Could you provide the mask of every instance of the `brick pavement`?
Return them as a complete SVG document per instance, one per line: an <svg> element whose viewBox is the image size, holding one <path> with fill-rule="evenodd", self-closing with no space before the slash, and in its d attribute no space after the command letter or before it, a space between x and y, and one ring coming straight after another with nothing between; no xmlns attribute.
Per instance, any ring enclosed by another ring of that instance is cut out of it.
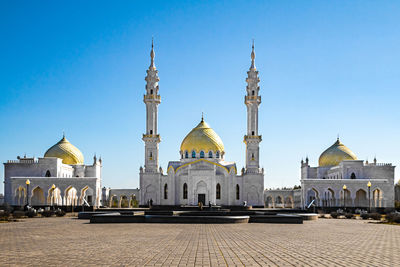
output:
<svg viewBox="0 0 400 267"><path fill-rule="evenodd" d="M307 221L302 225L252 224L202 225L150 224L89 224L85 221L69 218L54 218L25 219L19 223L0 223L0 266L23 266L27 265L42 266L146 266L295 266L400 266L400 226L375 224L359 220L348 220L320 219L316 221Z"/></svg>

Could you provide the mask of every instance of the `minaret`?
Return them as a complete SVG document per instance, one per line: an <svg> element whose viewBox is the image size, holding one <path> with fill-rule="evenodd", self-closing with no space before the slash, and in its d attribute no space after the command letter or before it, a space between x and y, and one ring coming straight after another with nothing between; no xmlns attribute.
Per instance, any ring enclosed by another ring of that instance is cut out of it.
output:
<svg viewBox="0 0 400 267"><path fill-rule="evenodd" d="M151 62L145 78L146 82L146 93L143 100L146 105L146 133L144 134L142 139L145 143L145 172L151 172L155 173L159 171L158 164L158 155L160 138L157 127L158 121L158 106L161 101L160 95L158 95L159 86L158 85L159 80L158 73L155 66L154 61L155 54L154 51L153 39L152 41L152 46L150 55L151 59Z"/></svg>
<svg viewBox="0 0 400 267"><path fill-rule="evenodd" d="M251 56L251 65L249 71L247 72L248 76L246 79L247 85L246 89L248 94L245 97L245 103L247 107L247 135L244 136L244 142L246 145L246 173L260 173L259 164L259 144L262 140L261 135L258 134L258 107L261 102L261 96L259 96L259 88L258 84L260 80L258 76L258 72L255 67L255 63L254 40L253 42Z"/></svg>

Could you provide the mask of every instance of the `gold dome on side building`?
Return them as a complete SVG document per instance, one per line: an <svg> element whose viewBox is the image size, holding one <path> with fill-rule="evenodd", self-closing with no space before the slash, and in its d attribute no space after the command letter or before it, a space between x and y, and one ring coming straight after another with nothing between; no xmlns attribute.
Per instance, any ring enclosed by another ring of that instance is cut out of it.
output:
<svg viewBox="0 0 400 267"><path fill-rule="evenodd" d="M84 159L83 155L80 150L73 145L63 136L63 138L56 144L47 150L44 156L45 157L52 157L61 158L63 163L73 165L82 164L84 163Z"/></svg>
<svg viewBox="0 0 400 267"><path fill-rule="evenodd" d="M322 153L319 158L319 165L320 167L331 166L335 166L339 164L341 162L345 160L357 160L357 158L355 154L348 148L340 142L339 137L336 142Z"/></svg>
<svg viewBox="0 0 400 267"><path fill-rule="evenodd" d="M182 154L186 151L190 154L194 149L198 153L203 150L205 154L211 151L214 153L218 152L224 154L224 145L220 137L216 133L202 118L201 122L186 136L182 142L180 149Z"/></svg>

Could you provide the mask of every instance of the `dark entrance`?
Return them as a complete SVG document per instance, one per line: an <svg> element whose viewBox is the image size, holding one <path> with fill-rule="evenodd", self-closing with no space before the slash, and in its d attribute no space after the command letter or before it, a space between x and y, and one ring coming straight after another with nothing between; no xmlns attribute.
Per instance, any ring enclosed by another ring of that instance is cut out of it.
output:
<svg viewBox="0 0 400 267"><path fill-rule="evenodd" d="M201 202L202 202L203 205L205 205L205 202L206 198L205 194L198 194L198 203Z"/></svg>

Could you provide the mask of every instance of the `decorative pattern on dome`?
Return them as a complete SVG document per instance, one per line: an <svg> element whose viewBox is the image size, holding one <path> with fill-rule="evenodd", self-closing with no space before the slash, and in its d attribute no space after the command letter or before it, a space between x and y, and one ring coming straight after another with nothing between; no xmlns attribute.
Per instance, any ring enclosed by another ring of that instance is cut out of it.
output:
<svg viewBox="0 0 400 267"><path fill-rule="evenodd" d="M198 153L201 151L207 153L210 151L224 153L224 147L223 143L221 139L211 127L203 120L194 128L192 130L184 139L181 145L180 149L183 154L186 151L190 152L194 150Z"/></svg>
<svg viewBox="0 0 400 267"><path fill-rule="evenodd" d="M357 158L355 154L348 148L340 142L339 137L336 142L322 153L320 156L319 161L319 165L320 167L331 166L335 166L339 164L341 162L345 160L357 160Z"/></svg>
<svg viewBox="0 0 400 267"><path fill-rule="evenodd" d="M63 138L56 144L47 150L44 156L45 157L53 157L60 158L64 164L75 165L84 163L84 159L83 155L80 150L73 145L63 136Z"/></svg>

